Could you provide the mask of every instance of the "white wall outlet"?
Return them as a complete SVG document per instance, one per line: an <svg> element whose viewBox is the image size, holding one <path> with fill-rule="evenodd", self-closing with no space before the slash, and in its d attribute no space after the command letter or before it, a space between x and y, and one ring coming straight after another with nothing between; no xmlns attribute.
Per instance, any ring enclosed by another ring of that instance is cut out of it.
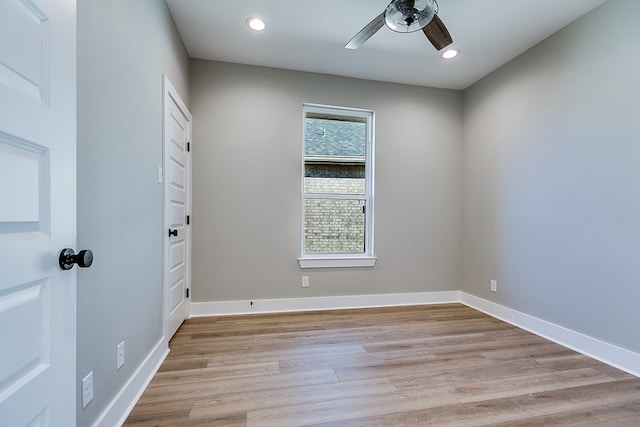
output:
<svg viewBox="0 0 640 427"><path fill-rule="evenodd" d="M490 284L490 288L491 292L497 293L497 281L495 280L491 280Z"/></svg>
<svg viewBox="0 0 640 427"><path fill-rule="evenodd" d="M116 354L117 352L117 371L121 368L125 361L124 350L124 341L123 341L117 345Z"/></svg>
<svg viewBox="0 0 640 427"><path fill-rule="evenodd" d="M92 401L93 397L93 373L91 370L82 380L81 386L82 388L82 405L83 409Z"/></svg>
<svg viewBox="0 0 640 427"><path fill-rule="evenodd" d="M302 276L302 280L301 284L303 288L308 288L309 286L309 276Z"/></svg>

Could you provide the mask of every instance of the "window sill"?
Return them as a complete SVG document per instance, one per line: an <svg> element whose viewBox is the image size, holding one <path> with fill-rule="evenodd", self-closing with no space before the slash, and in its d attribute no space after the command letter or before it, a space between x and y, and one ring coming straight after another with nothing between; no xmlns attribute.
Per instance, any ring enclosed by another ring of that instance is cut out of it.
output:
<svg viewBox="0 0 640 427"><path fill-rule="evenodd" d="M376 257L369 256L347 257L339 257L306 257L298 259L299 263L301 269L314 268L346 268L369 267L374 267L377 259Z"/></svg>

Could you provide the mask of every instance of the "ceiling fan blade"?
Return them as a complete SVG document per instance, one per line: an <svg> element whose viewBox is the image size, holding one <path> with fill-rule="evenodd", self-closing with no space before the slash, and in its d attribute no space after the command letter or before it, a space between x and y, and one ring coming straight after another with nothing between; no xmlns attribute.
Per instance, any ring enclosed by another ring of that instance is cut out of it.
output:
<svg viewBox="0 0 640 427"><path fill-rule="evenodd" d="M359 47L371 37L384 26L384 11L380 15L375 18L354 36L345 46L345 48L350 49L356 49Z"/></svg>
<svg viewBox="0 0 640 427"><path fill-rule="evenodd" d="M430 23L423 28L423 32L435 48L439 51L449 45L453 43L452 37L444 24L436 13Z"/></svg>

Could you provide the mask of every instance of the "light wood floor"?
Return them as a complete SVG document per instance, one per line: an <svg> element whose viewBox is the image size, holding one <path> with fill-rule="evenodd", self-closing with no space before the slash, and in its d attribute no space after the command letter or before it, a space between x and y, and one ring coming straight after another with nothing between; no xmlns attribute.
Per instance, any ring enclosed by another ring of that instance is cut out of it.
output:
<svg viewBox="0 0 640 427"><path fill-rule="evenodd" d="M561 425L584 426L640 426L640 379L459 304L334 311L286 314L199 318L186 321L172 341L170 354L127 420L125 426L404 426L441 425L464 426L494 425L503 426Z"/></svg>

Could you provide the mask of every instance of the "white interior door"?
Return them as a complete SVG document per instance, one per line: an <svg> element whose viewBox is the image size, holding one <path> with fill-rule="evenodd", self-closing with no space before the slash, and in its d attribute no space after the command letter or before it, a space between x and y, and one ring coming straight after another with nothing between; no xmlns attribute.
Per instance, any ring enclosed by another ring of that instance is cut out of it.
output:
<svg viewBox="0 0 640 427"><path fill-rule="evenodd" d="M75 271L61 271L58 265L58 254L63 247L74 247L76 239L76 59L76 0L0 0L0 426L75 426L76 294Z"/></svg>
<svg viewBox="0 0 640 427"><path fill-rule="evenodd" d="M190 162L191 114L173 86L165 76L164 93L164 211L165 235L164 290L166 335L169 340L189 314L190 256L190 231L188 218L191 209L190 200L190 187L191 179Z"/></svg>

